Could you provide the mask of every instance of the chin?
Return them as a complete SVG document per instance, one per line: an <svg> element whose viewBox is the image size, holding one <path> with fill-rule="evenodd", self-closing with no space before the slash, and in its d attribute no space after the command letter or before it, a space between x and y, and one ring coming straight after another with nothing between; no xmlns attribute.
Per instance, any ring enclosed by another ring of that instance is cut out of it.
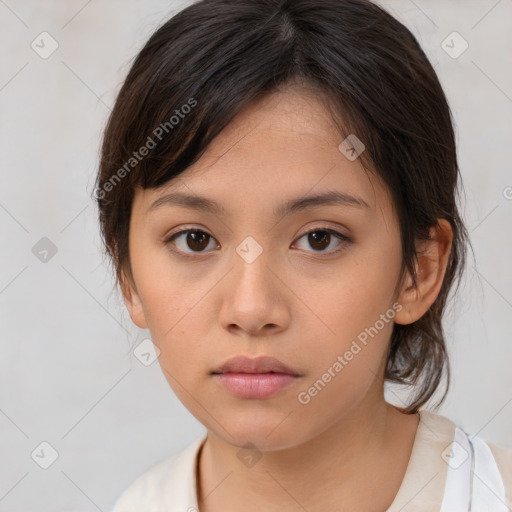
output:
<svg viewBox="0 0 512 512"><path fill-rule="evenodd" d="M251 444L260 452L283 450L293 447L307 440L307 433L301 431L293 413L286 419L287 414L280 412L271 414L263 412L259 414L252 412L248 412L244 414L238 412L235 416L226 415L221 424L229 425L227 432L216 424L211 424L207 427L227 443L242 449Z"/></svg>

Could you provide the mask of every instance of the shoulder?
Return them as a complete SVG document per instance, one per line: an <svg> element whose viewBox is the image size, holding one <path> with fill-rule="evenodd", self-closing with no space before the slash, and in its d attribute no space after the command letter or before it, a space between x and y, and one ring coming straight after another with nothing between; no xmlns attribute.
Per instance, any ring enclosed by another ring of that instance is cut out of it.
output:
<svg viewBox="0 0 512 512"><path fill-rule="evenodd" d="M176 465L176 460L180 454L175 454L168 457L156 464L140 475L125 489L116 502L113 512L126 512L129 510L135 510L134 506L139 506L143 503L148 504L157 500L158 495L164 491L165 487L168 483Z"/></svg>
<svg viewBox="0 0 512 512"><path fill-rule="evenodd" d="M512 482L512 449L508 449L502 446L493 443L489 441L485 441L491 450L493 454L495 459L500 467L510 476L510 482Z"/></svg>
<svg viewBox="0 0 512 512"><path fill-rule="evenodd" d="M489 447L498 467L498 468L503 480L506 496L506 505L512 510L512 450L495 444L489 441L485 441Z"/></svg>
<svg viewBox="0 0 512 512"><path fill-rule="evenodd" d="M437 438L440 431L444 434L441 438L443 444L447 442L451 436L450 445L457 442L457 431L462 432L467 435L471 445L472 451L476 452L474 472L476 476L476 483L482 482L482 486L492 487L491 481L495 482L495 493L505 497L504 503L508 507L512 509L512 450L496 444L480 436L474 435L444 416L428 411L421 411L421 418L425 423L428 428L427 433L432 432ZM438 444L439 448L443 447Z"/></svg>
<svg viewBox="0 0 512 512"><path fill-rule="evenodd" d="M135 479L121 494L114 505L112 512L138 512L146 510L148 506L152 506L151 510L162 510L170 511L185 506L184 511L195 504L195 492L196 488L195 473L196 458L199 450L207 436L200 436L180 451L162 460L151 467Z"/></svg>

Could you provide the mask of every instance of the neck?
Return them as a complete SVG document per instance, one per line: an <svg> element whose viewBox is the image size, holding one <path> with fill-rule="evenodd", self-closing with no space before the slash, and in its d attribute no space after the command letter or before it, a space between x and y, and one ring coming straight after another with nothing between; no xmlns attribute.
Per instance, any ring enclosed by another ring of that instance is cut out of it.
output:
<svg viewBox="0 0 512 512"><path fill-rule="evenodd" d="M382 400L377 406L356 408L320 434L301 444L282 450L263 452L258 462L250 467L243 466L238 457L240 448L226 442L210 430L199 457L198 486L198 501L201 512L244 510L248 512L260 510L296 511L300 505L309 512L313 512L336 506L336 510L354 510L358 509L382 511L391 505L403 478L410 456L418 422L416 415L405 415L393 406Z"/></svg>

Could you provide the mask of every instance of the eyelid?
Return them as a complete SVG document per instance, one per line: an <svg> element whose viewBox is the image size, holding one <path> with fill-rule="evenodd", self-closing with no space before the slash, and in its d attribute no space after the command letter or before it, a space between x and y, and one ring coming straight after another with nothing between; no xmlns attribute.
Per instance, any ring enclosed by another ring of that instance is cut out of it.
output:
<svg viewBox="0 0 512 512"><path fill-rule="evenodd" d="M323 231L328 232L334 235L346 240L351 240L349 239L351 238L337 230L338 229L327 226L316 226L314 227L309 229L300 235L298 238L300 238L312 232Z"/></svg>
<svg viewBox="0 0 512 512"><path fill-rule="evenodd" d="M179 226L176 230L172 229L164 234L162 238L163 241L167 240L173 236L181 233L184 231L203 231L209 235L212 236L208 231L208 230L200 225L196 224L185 224Z"/></svg>

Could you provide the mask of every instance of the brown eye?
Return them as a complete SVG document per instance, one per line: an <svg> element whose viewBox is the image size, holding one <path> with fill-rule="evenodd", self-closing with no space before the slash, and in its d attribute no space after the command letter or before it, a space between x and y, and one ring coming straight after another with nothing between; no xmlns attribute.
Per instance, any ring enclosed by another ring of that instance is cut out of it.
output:
<svg viewBox="0 0 512 512"><path fill-rule="evenodd" d="M193 229L189 229L178 232L171 236L166 242L166 244L174 245L178 248L178 252L183 252L188 254L198 252L196 253L206 252L205 250L213 239L209 234L201 230Z"/></svg>
<svg viewBox="0 0 512 512"><path fill-rule="evenodd" d="M207 247L209 239L209 235L203 232L197 231L190 231L185 238L187 246L194 251L202 251Z"/></svg>
<svg viewBox="0 0 512 512"><path fill-rule="evenodd" d="M302 235L299 240L303 239L307 236L307 244L314 250L310 252L334 253L343 249L346 244L351 243L349 238L334 230L329 228L322 228L324 229L317 228ZM338 242L333 249L325 251L334 242ZM308 250L306 247L304 250Z"/></svg>
<svg viewBox="0 0 512 512"><path fill-rule="evenodd" d="M168 245L170 250L186 257L208 252L208 250L216 247L215 242L210 248L210 243L216 241L211 235L199 229L185 229L174 234L164 242ZM307 238L307 243L312 250L305 247L305 251L326 254L331 254L336 253L344 249L347 244L351 242L351 239L332 229L328 228L317 228L302 235L299 240ZM334 248L328 249L335 242Z"/></svg>

